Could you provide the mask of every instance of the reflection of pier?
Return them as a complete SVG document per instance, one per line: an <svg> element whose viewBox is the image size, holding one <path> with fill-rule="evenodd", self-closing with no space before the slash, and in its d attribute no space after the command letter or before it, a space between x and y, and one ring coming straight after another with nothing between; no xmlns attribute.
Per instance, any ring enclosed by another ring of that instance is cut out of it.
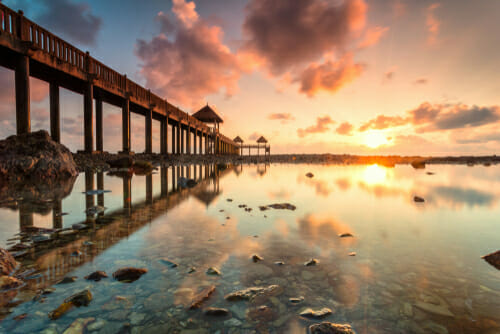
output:
<svg viewBox="0 0 500 334"><path fill-rule="evenodd" d="M146 197L144 201L132 205L132 175L128 174L121 175L123 182L123 208L108 212L95 215L87 215L86 224L88 228L83 230L61 229L53 234L50 242L37 244L33 250L24 256L22 263L33 262L38 273L37 277L28 281L29 286L39 288L53 284L75 268L87 262L124 238L128 237L140 228L171 209L179 205L193 195L208 206L210 202L205 201L201 193L209 196L212 200L220 194L219 179L231 170L215 165L191 165L189 166L176 166L168 168L160 168L160 195L153 196L154 187L152 175L146 175ZM86 209L92 208L95 204L94 199L96 195L98 205L104 206L104 194L85 195ZM181 177L190 177L198 183L192 188L179 188L177 181ZM94 173L87 173L85 181L86 191L94 190ZM103 173L97 173L97 188L101 190L105 189ZM54 217L54 226L62 226L63 218L59 214L56 220ZM70 256L76 250L83 252L78 256Z"/></svg>

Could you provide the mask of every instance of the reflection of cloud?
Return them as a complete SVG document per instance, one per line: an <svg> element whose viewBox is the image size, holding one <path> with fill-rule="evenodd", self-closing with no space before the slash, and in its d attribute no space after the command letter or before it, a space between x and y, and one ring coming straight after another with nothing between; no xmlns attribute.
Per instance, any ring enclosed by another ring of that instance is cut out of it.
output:
<svg viewBox="0 0 500 334"><path fill-rule="evenodd" d="M272 191L268 192L268 197L271 199L283 199L287 200L290 199L291 195L290 191L289 191L285 189L281 189L277 191Z"/></svg>
<svg viewBox="0 0 500 334"><path fill-rule="evenodd" d="M316 177L314 178L307 178L302 175L300 175L297 180L298 184L303 183L314 188L316 194L324 197L328 197L332 191L333 190L329 187L327 182L320 179Z"/></svg>
<svg viewBox="0 0 500 334"><path fill-rule="evenodd" d="M437 206L442 207L445 203L453 207L460 207L464 205L471 207L482 206L490 206L494 204L496 200L496 196L494 194L469 188L464 188L452 186L436 186L428 189L427 196L431 199L435 201Z"/></svg>
<svg viewBox="0 0 500 334"><path fill-rule="evenodd" d="M351 183L349 178L339 178L341 179L337 179L335 182L339 189L340 189L343 191L349 190L351 186Z"/></svg>
<svg viewBox="0 0 500 334"><path fill-rule="evenodd" d="M332 247L332 245L345 244L352 245L356 243L356 238L339 238L339 234L346 233L354 233L350 227L346 224L330 217L326 218L321 218L314 215L308 215L299 219L298 220L298 233L301 238L310 245L318 246L325 249Z"/></svg>

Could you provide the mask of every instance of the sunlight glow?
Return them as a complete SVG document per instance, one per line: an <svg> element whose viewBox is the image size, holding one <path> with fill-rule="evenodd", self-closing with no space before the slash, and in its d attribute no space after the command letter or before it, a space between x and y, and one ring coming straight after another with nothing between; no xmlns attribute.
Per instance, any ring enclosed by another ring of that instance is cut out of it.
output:
<svg viewBox="0 0 500 334"><path fill-rule="evenodd" d="M367 132L364 136L364 144L369 147L372 148L376 148L383 145L389 144L390 142L385 133L384 132L376 131L369 131L371 132Z"/></svg>
<svg viewBox="0 0 500 334"><path fill-rule="evenodd" d="M374 165L367 166L364 171L363 176L364 181L368 184L374 184L383 183L386 181L387 173L387 169L376 164L372 164Z"/></svg>

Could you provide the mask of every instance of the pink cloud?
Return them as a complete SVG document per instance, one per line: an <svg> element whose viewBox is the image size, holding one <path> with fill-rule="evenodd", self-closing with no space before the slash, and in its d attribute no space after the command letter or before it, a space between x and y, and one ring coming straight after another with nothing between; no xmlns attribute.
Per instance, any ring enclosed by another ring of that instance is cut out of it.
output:
<svg viewBox="0 0 500 334"><path fill-rule="evenodd" d="M142 62L140 72L146 80L146 84L161 95L165 96L177 103L187 104L192 107L200 104L206 95L217 93L224 89L227 96L232 95L236 89L241 70L237 58L223 42L223 32L220 27L209 24L197 15L194 2L187 2L183 0L175 0L173 10L176 20L169 25L168 17L162 13L157 14L161 24L162 31L150 41L138 40L136 46L136 54Z"/></svg>
<svg viewBox="0 0 500 334"><path fill-rule="evenodd" d="M267 118L270 120L280 120L282 124L283 123L287 123L286 122L295 120L295 119L291 113L272 113L274 114L269 114Z"/></svg>
<svg viewBox="0 0 500 334"><path fill-rule="evenodd" d="M344 135L352 135L353 125L348 122L343 122L337 127L336 132L337 134Z"/></svg>
<svg viewBox="0 0 500 334"><path fill-rule="evenodd" d="M429 45L433 45L437 44L438 40L438 36L440 28L441 23L440 22L435 15L435 11L442 5L439 3L434 3L430 5L429 5L426 12L426 24L428 35L427 42Z"/></svg>
<svg viewBox="0 0 500 334"><path fill-rule="evenodd" d="M377 44L382 37L388 32L389 28L390 27L384 27L376 26L366 30L364 37L364 39L358 44L358 48L363 49Z"/></svg>

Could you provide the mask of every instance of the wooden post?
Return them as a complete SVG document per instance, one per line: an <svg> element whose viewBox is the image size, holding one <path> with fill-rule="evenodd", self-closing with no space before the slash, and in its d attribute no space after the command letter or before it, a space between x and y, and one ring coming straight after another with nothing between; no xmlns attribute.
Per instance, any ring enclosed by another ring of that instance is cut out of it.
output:
<svg viewBox="0 0 500 334"><path fill-rule="evenodd" d="M171 128L171 138L172 146L171 150L172 154L176 154L176 129L174 125L172 123Z"/></svg>
<svg viewBox="0 0 500 334"><path fill-rule="evenodd" d="M200 131L199 138L199 154L201 155L203 152L202 139L203 141L203 133L204 132Z"/></svg>
<svg viewBox="0 0 500 334"><path fill-rule="evenodd" d="M93 84L90 79L86 84L84 95L84 150L88 153L92 153L94 149L93 144L93 139L94 141L93 134Z"/></svg>
<svg viewBox="0 0 500 334"><path fill-rule="evenodd" d="M128 94L127 94L122 103L122 152L119 152L125 154L130 154L131 152L131 147L130 124L130 111L129 107L130 107Z"/></svg>
<svg viewBox="0 0 500 334"><path fill-rule="evenodd" d="M191 127L188 123L186 130L186 152L187 154L191 154Z"/></svg>
<svg viewBox="0 0 500 334"><path fill-rule="evenodd" d="M60 113L59 90L59 86L54 82L50 82L49 90L50 110L50 125L51 135L52 139L58 143L60 143Z"/></svg>
<svg viewBox="0 0 500 334"><path fill-rule="evenodd" d="M176 128L176 154L181 154L181 124L179 121Z"/></svg>
<svg viewBox="0 0 500 334"><path fill-rule="evenodd" d="M103 103L102 99L98 96L96 98L96 150L103 153Z"/></svg>
<svg viewBox="0 0 500 334"><path fill-rule="evenodd" d="M147 154L151 154L152 152L152 119L153 109L151 105L150 108L146 111L145 122L145 153ZM161 149L160 150L161 154L165 154L165 139L166 135L164 132L164 121L163 119L159 122L161 122L160 129L160 145Z"/></svg>
<svg viewBox="0 0 500 334"><path fill-rule="evenodd" d="M197 130L195 127L193 130L193 154L197 155L197 139L196 141L197 135Z"/></svg>

